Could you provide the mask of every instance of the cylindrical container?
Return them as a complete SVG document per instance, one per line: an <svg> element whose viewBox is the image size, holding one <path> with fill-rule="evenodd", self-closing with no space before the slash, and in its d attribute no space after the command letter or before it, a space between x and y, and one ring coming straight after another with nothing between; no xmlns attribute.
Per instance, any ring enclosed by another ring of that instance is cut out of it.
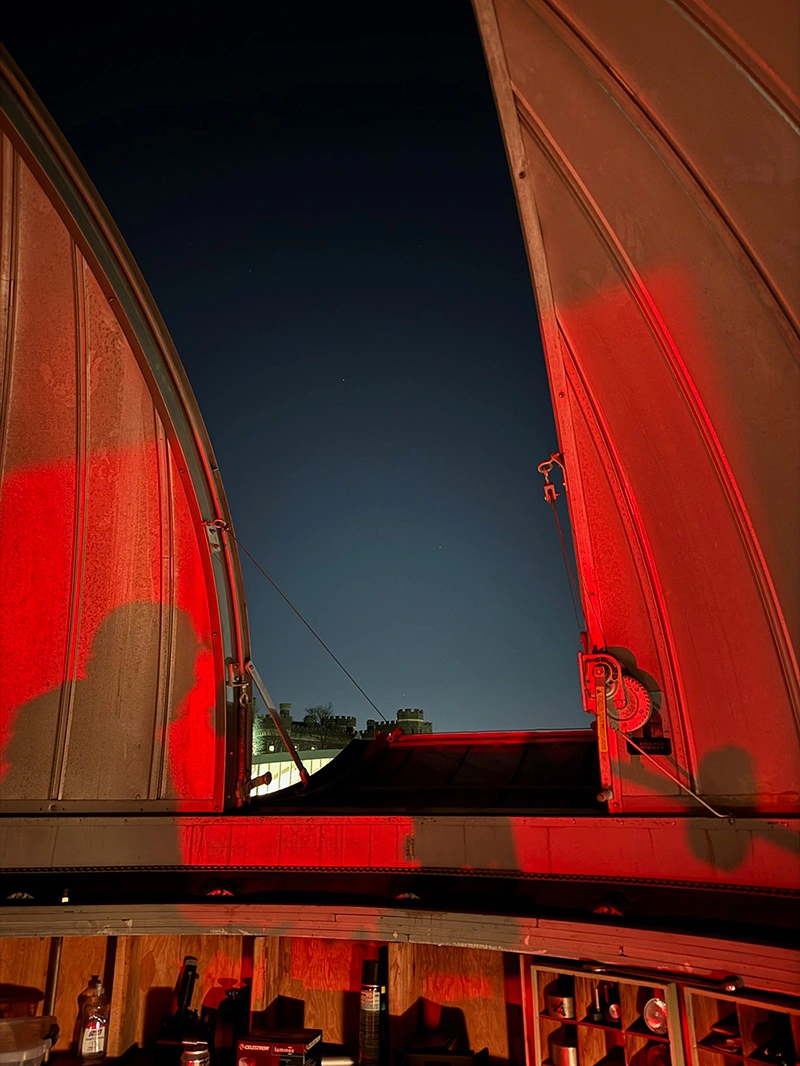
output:
<svg viewBox="0 0 800 1066"><path fill-rule="evenodd" d="M562 975L554 982L549 985L546 991L546 1012L554 1017L566 1019L575 1019L575 1002L574 979L566 975Z"/></svg>
<svg viewBox="0 0 800 1066"><path fill-rule="evenodd" d="M550 1053L553 1066L578 1066L578 1051L575 1036L565 1029L553 1034L550 1041Z"/></svg>
<svg viewBox="0 0 800 1066"><path fill-rule="evenodd" d="M605 984L605 1001L604 1012L606 1021L610 1024L618 1025L621 1021L621 1006L619 996L619 989L617 984Z"/></svg>
<svg viewBox="0 0 800 1066"><path fill-rule="evenodd" d="M184 1041L180 1062L182 1066L210 1066L210 1055L207 1041Z"/></svg>
<svg viewBox="0 0 800 1066"><path fill-rule="evenodd" d="M594 989L592 1002L589 1007L587 1015L590 1022L594 1024L603 1024L605 1020L604 1007L600 984L597 984Z"/></svg>
<svg viewBox="0 0 800 1066"><path fill-rule="evenodd" d="M79 1048L80 1057L83 1062L94 1062L105 1058L109 1023L109 1001L101 981L97 981L94 991L83 1001Z"/></svg>
<svg viewBox="0 0 800 1066"><path fill-rule="evenodd" d="M360 995L359 1060L360 1066L379 1066L380 1054L380 992L379 965L377 960L364 960L362 967L362 981Z"/></svg>

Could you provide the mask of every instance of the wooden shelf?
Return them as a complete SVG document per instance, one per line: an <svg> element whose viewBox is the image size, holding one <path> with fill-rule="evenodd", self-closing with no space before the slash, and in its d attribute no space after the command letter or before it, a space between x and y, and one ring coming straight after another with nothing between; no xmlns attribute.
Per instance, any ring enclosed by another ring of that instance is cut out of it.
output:
<svg viewBox="0 0 800 1066"><path fill-rule="evenodd" d="M674 984L666 987L616 976L609 978L578 972L547 967L538 968L531 964L531 1002L537 1009L534 1022L527 1066L550 1066L550 1044L556 1027L576 1036L578 1049L578 1066L726 1066L714 1060L703 1064L684 1062L678 1017L679 1013L677 990ZM547 990L559 976L574 980L574 997L577 1019L556 1018L545 1010ZM663 999L670 1004L670 1034L659 1035L651 1032L644 1023L642 1013L645 1004L654 997ZM591 1021L589 1014L599 995L601 1003L613 1002L618 1004L621 1016L619 1023ZM671 1044L674 1039L679 1040L677 1049Z"/></svg>
<svg viewBox="0 0 800 1066"><path fill-rule="evenodd" d="M625 1055L624 1048L620 1047L611 1051L604 1057L593 1064L584 1064L584 1066L622 1066L625 1062Z"/></svg>
<svg viewBox="0 0 800 1066"><path fill-rule="evenodd" d="M740 1036L740 1027L737 1012L733 1011L718 1021L710 1025L709 1034L716 1033L724 1035Z"/></svg>
<svg viewBox="0 0 800 1066"><path fill-rule="evenodd" d="M633 1035L646 1037L649 1040L668 1043L670 1039L668 1034L659 1034L652 1031L646 1024L641 1017L624 1031Z"/></svg>
<svg viewBox="0 0 800 1066"><path fill-rule="evenodd" d="M708 1033L708 1036L704 1036L702 1040L698 1040L698 1047L717 1055L726 1055L731 1059L745 1059L745 1053L741 1049L741 1042L737 1051L733 1048L726 1048L721 1044L719 1040L713 1040L713 1034Z"/></svg>
<svg viewBox="0 0 800 1066"><path fill-rule="evenodd" d="M746 1063L777 1066L776 1060L763 1056L763 1048L774 1041L786 1047L788 1060L796 1059L800 1048L800 1012L788 1003L768 1003L762 996L745 994L734 997L699 989L686 989L685 996L688 1029L693 1050L691 1066L742 1066ZM720 1043L727 1035L741 1039L741 1047L737 1050L726 1048Z"/></svg>
<svg viewBox="0 0 800 1066"><path fill-rule="evenodd" d="M698 1042L697 1046L705 1051L730 1058L737 1058L741 1059L745 1058L742 1050L727 1049L718 1043L710 1043L708 1037Z"/></svg>
<svg viewBox="0 0 800 1066"><path fill-rule="evenodd" d="M739 1059L743 1060L746 1058L741 1051L727 1050L721 1047L707 1044L700 1042L697 1046L705 1052L731 1059Z"/></svg>
<svg viewBox="0 0 800 1066"><path fill-rule="evenodd" d="M628 1060L628 1066L647 1066L650 1057L649 1053L657 1049L660 1053L665 1052L667 1060L671 1065L672 1061L672 1053L668 1042L646 1041L642 1046L638 1047L631 1057Z"/></svg>
<svg viewBox="0 0 800 1066"><path fill-rule="evenodd" d="M769 1066L778 1066L778 1063L776 1059L771 1057L766 1057L758 1051L756 1051L745 1057L748 1061L771 1064ZM798 1062L796 1051L795 1054L795 1063Z"/></svg>

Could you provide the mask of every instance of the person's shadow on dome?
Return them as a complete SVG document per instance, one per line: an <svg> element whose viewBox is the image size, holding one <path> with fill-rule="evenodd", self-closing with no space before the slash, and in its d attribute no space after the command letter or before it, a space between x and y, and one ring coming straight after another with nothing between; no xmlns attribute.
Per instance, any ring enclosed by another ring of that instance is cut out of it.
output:
<svg viewBox="0 0 800 1066"><path fill-rule="evenodd" d="M10 727L10 739L2 758L7 767L0 784L0 797L4 800L143 800L172 797L168 766L167 727L176 720L178 709L195 684L195 665L200 647L189 616L181 610L170 610L155 602L131 602L111 611L96 631L84 679L67 682L18 708Z"/></svg>

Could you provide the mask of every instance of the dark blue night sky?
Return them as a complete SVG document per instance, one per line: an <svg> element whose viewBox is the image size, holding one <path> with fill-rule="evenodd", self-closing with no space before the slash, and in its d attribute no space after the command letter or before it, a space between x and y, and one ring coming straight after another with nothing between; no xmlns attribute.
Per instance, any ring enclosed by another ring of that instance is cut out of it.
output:
<svg viewBox="0 0 800 1066"><path fill-rule="evenodd" d="M577 676L578 633L550 510L543 499L537 464L557 446L529 275L505 154L469 0L372 11L304 6L253 23L243 4L220 4L213 21L198 21L197 7L136 6L134 22L104 7L65 10L45 27L35 6L6 18L6 45L56 119L105 199L155 295L193 384L220 463L238 535L390 719L401 706L423 707L438 731L584 726ZM303 707L332 700L336 713L374 716L373 711L274 592L244 559L254 657L274 699Z"/></svg>

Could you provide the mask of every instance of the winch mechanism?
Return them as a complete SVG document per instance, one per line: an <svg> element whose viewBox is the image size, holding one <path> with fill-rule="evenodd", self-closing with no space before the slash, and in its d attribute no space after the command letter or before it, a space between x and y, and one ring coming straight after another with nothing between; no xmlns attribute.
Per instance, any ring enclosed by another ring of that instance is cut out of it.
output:
<svg viewBox="0 0 800 1066"><path fill-rule="evenodd" d="M621 663L609 654L580 654L580 660L585 710L598 717L598 728L604 718L615 731L625 734L633 733L642 728L649 720L653 712L652 698L645 686L635 678L623 674Z"/></svg>

